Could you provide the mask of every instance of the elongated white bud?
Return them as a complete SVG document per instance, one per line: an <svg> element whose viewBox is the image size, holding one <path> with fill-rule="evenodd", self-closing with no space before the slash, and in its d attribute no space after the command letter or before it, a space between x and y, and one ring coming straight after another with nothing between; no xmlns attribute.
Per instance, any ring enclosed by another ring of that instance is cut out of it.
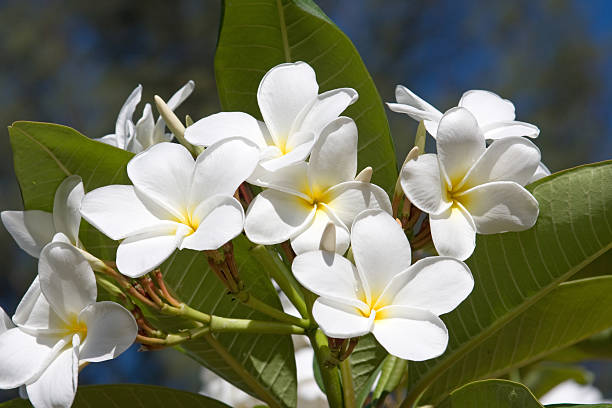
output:
<svg viewBox="0 0 612 408"><path fill-rule="evenodd" d="M320 243L319 249L324 251L335 252L336 248L336 230L334 224L330 221L326 226L322 235Z"/></svg>
<svg viewBox="0 0 612 408"><path fill-rule="evenodd" d="M371 176L372 178L373 171L372 167L369 166L365 168L355 177L355 181L359 181L369 183L371 180Z"/></svg>

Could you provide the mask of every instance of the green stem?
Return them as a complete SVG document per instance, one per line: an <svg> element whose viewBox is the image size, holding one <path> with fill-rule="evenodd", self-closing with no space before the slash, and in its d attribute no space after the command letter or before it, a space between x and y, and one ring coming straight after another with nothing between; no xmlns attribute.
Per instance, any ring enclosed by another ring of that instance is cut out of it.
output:
<svg viewBox="0 0 612 408"><path fill-rule="evenodd" d="M309 336L317 361L319 365L324 386L330 408L343 408L343 395L339 377L337 367L329 367L325 364L330 355L327 338L319 328L315 332L310 334Z"/></svg>
<svg viewBox="0 0 612 408"><path fill-rule="evenodd" d="M177 333L171 333L167 334L164 338L157 338L147 337L140 335L137 336L137 341L143 344L154 346L162 347L173 346L184 342L190 340L196 339L203 336L205 334L209 333L210 329L207 327L200 327L186 331Z"/></svg>
<svg viewBox="0 0 612 408"><path fill-rule="evenodd" d="M340 370L342 382L342 387L344 403L344 408L356 408L356 403L354 391L354 387L350 364L349 358L347 358L341 362L340 366Z"/></svg>
<svg viewBox="0 0 612 408"><path fill-rule="evenodd" d="M225 362L244 382L257 396L261 400L267 404L271 408L280 408L280 406L271 394L263 387L256 380L246 369L243 365L234 358L227 350L212 334L208 333L203 336L203 337L215 351L219 357L221 357Z"/></svg>
<svg viewBox="0 0 612 408"><path fill-rule="evenodd" d="M306 319L301 319L297 317L290 315L279 310L264 303L247 292L248 296L246 301L243 301L243 304L253 309L265 314L282 322L290 323L290 324L306 328L310 327L310 320Z"/></svg>
<svg viewBox="0 0 612 408"><path fill-rule="evenodd" d="M276 334L305 334L304 328L290 324L273 322L228 318L216 316L211 316L211 320L209 326L212 332L230 332L253 333Z"/></svg>
<svg viewBox="0 0 612 408"><path fill-rule="evenodd" d="M272 278L278 285L298 311L303 318L308 318L308 311L303 294L300 290L301 286L286 267L280 258L271 254L269 250L264 245L258 245L251 249L251 252L256 258L266 269Z"/></svg>

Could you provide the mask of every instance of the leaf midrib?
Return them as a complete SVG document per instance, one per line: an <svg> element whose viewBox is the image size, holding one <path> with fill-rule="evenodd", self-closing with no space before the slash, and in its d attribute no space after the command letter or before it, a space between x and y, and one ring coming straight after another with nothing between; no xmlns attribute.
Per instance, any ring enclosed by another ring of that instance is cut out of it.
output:
<svg viewBox="0 0 612 408"><path fill-rule="evenodd" d="M413 404L431 383L451 367L457 361L461 358L463 354L471 351L520 314L530 307L560 284L579 271L604 253L612 248L612 243L609 244L595 253L590 257L578 264L543 288L538 294L528 298L519 306L499 319L493 324L472 339L453 351L449 356L426 375L419 380L408 394L401 407L406 408L410 408Z"/></svg>
<svg viewBox="0 0 612 408"><path fill-rule="evenodd" d="M60 169L68 176L73 175L62 163L56 155L39 141L27 132L19 127L15 126L10 126L10 129L13 129L19 132L32 141L38 145L50 158L54 160Z"/></svg>
<svg viewBox="0 0 612 408"><path fill-rule="evenodd" d="M279 18L279 27L281 34L281 38L283 46L283 51L286 63L292 62L291 55L290 47L289 47L287 30L283 6L281 0L276 0L276 5L278 10Z"/></svg>

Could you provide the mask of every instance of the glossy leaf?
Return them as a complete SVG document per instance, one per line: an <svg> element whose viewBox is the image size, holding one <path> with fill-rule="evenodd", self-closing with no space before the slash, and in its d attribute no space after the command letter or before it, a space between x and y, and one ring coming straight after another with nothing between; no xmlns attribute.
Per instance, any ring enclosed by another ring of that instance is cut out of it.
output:
<svg viewBox="0 0 612 408"><path fill-rule="evenodd" d="M370 166L375 170L372 181L391 193L397 177L394 150L383 104L371 77L351 41L311 0L225 0L222 22L215 59L215 74L222 108L226 111L243 111L261 119L256 99L256 94L260 80L269 69L280 63L305 61L314 68L320 88L320 92L341 87L353 87L359 94L359 99L342 114L355 119L359 132L359 169Z"/></svg>
<svg viewBox="0 0 612 408"><path fill-rule="evenodd" d="M522 384L505 380L485 380L470 383L454 391L437 406L437 408L465 408L484 407L507 408L542 408L542 406L528 389Z"/></svg>
<svg viewBox="0 0 612 408"><path fill-rule="evenodd" d="M133 154L89 139L72 129L59 125L29 122L17 122L9 129L14 156L15 167L26 209L52 210L55 189L67 175L77 174L82 177L86 192L108 184L130 184L125 168ZM271 406L295 406L297 399L296 371L293 347L290 336L222 334L208 342L202 340L186 345L183 351L196 360L247 392L257 395ZM162 270L170 286L181 300L200 310L228 317L263 319L268 318L241 305L226 294L226 290L210 270L205 255L193 251L177 251L162 266ZM281 305L275 290L263 269L248 252L249 244L245 238L239 237L234 243L241 276L247 288L252 290L260 300L280 309ZM80 237L89 251L106 260L113 259L117 244L104 236L93 228L82 223ZM247 369L240 375L231 369L210 342L215 342L214 346L227 350ZM177 329L186 323L174 319L164 318L159 320L161 329ZM257 390L245 385L245 375L256 386Z"/></svg>
<svg viewBox="0 0 612 408"><path fill-rule="evenodd" d="M465 383L517 365L525 364L537 357L568 345L606 327L605 319L594 314L595 309L610 314L606 295L593 286L592 293L582 292L581 287L590 285L589 281L581 281L576 285L559 288L560 293L578 291L580 297L567 296L564 304L546 296L574 274L603 254L612 246L612 227L608 218L612 211L612 163L608 161L578 167L554 175L528 186L540 204L540 214L536 225L527 231L492 235L478 235L475 253L467 262L474 276L475 286L473 293L454 311L443 317L449 329L450 341L446 353L434 360L410 364L407 406L429 387L428 396L422 402L440 398L453 389ZM592 305L593 309L586 309L589 298L602 297L602 303ZM571 313L572 319L560 311ZM605 278L601 283L607 285L609 281ZM538 341L533 341L533 336L538 336ZM534 310L540 314L535 318Z"/></svg>
<svg viewBox="0 0 612 408"><path fill-rule="evenodd" d="M106 408L110 407L149 408L163 408L167 407L182 408L204 407L209 408L227 408L227 405L216 400L198 394L157 386L133 384L123 384L119 385L108 385L86 386L79 387L73 404L71 408ZM16 399L11 401L0 404L0 408L21 408L32 407L28 400Z"/></svg>

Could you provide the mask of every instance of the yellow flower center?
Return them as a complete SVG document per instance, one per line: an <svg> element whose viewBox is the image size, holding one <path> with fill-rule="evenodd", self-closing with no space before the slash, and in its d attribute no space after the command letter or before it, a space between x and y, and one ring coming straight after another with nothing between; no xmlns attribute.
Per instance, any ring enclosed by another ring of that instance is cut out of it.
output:
<svg viewBox="0 0 612 408"><path fill-rule="evenodd" d="M64 326L64 330L66 331L66 335L70 334L71 335L78 334L82 343L87 336L88 329L85 322L79 320L77 315L72 315L69 320Z"/></svg>

